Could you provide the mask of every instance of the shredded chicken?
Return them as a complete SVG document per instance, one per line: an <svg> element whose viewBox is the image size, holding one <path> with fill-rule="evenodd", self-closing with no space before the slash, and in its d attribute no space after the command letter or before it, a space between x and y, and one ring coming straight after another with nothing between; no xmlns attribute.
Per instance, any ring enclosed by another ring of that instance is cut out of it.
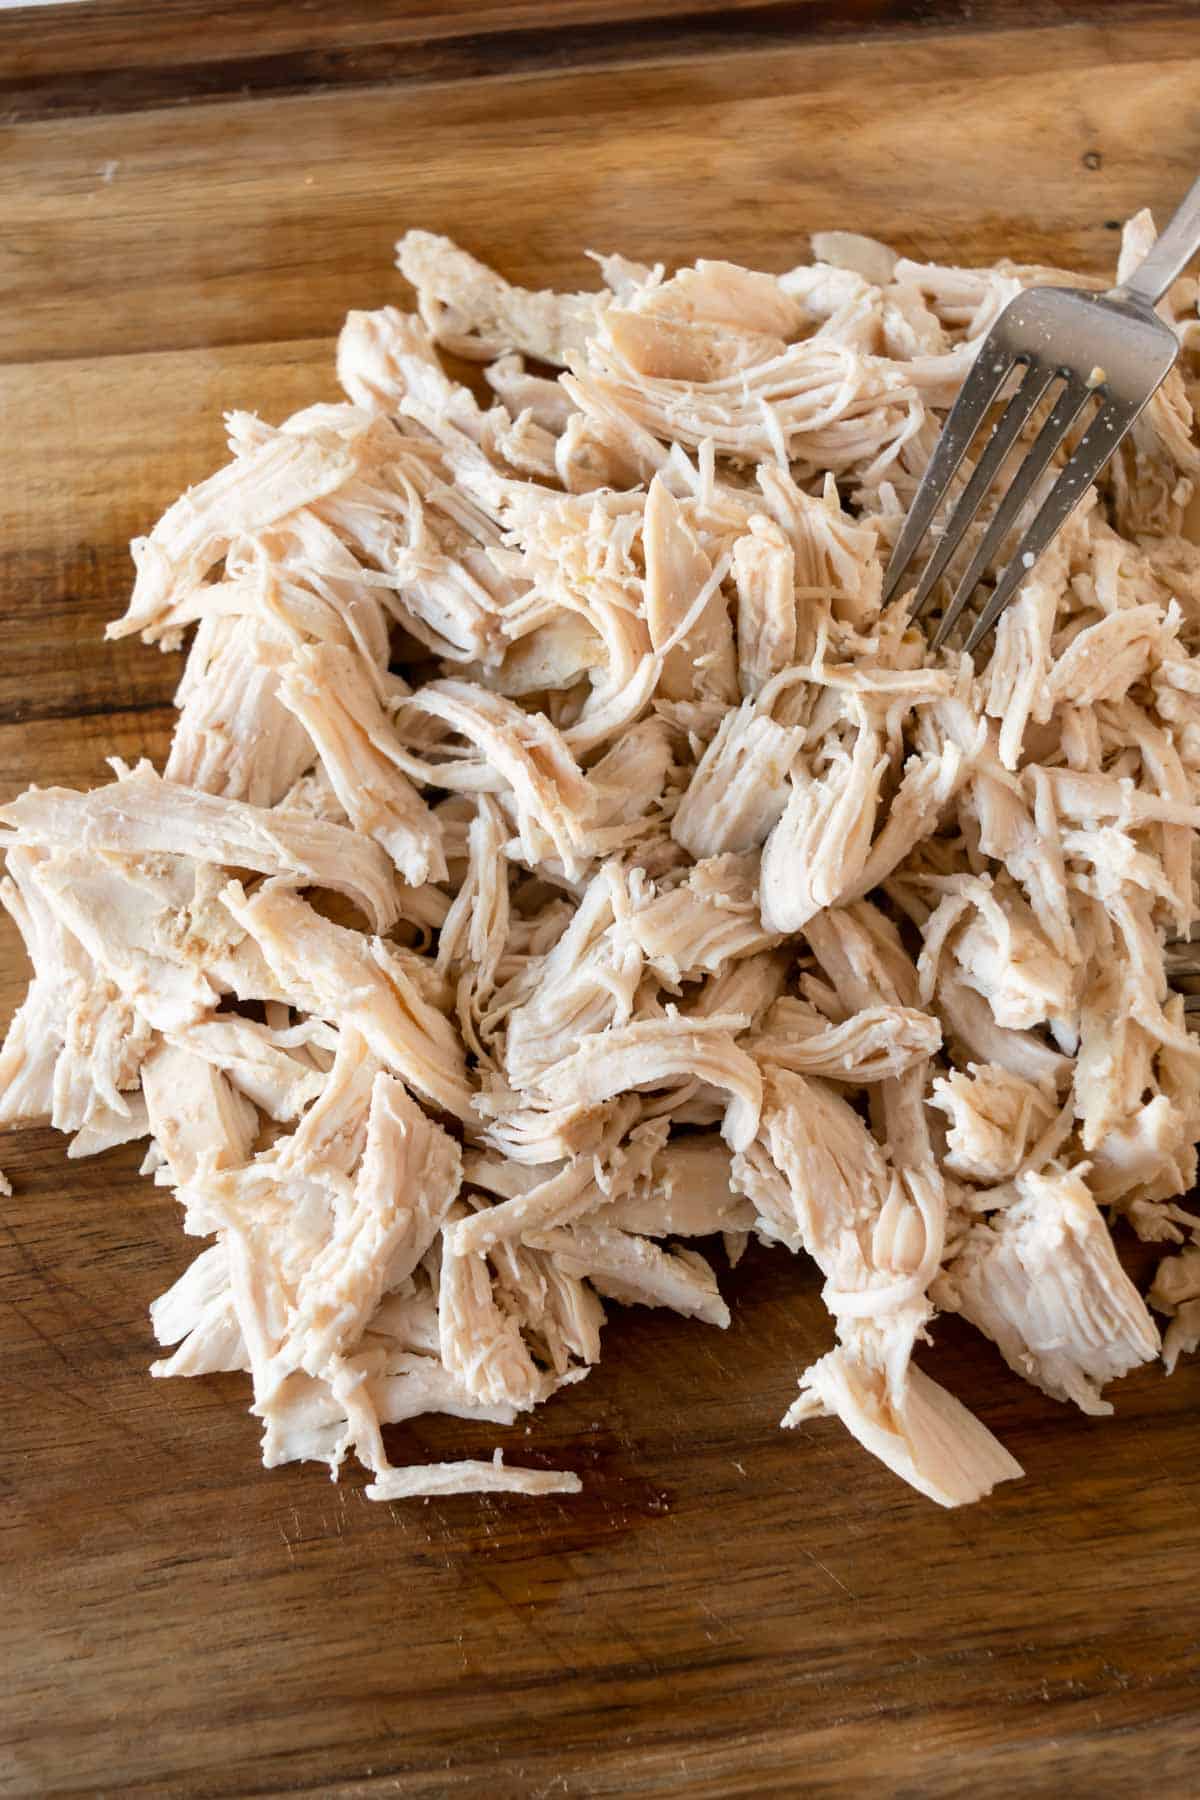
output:
<svg viewBox="0 0 1200 1800"><path fill-rule="evenodd" d="M230 460L135 542L133 595L111 632L187 651L170 754L85 793L36 787L0 806L8 868L0 895L25 940L34 975L0 1052L0 1124L48 1118L80 1157L135 1140L203 1248L150 1310L162 1377L244 1371L267 1463L358 1456L371 1498L577 1491L576 1473L482 1458L406 1466L384 1428L431 1411L501 1431L594 1365L613 1304L654 1306L721 1328L731 1318L705 1238L738 1260L749 1238L816 1262L836 1341L803 1375L785 1425L831 1416L920 1494L957 1506L1022 1472L980 1419L912 1361L945 1310L969 1319L1033 1385L1092 1414L1112 1410L1104 1389L1160 1353L1158 1328L1118 1255L1122 1229L1167 1248L1147 1298L1164 1319L1166 1366L1200 1344L1200 1220L1178 1202L1195 1180L1200 1129L1200 1048L1164 975L1164 942L1196 923L1200 766L1200 552L1184 529L1199 461L1196 284L1179 282L1162 306L1185 354L1121 454L1026 580L980 661L929 649L900 604L882 607L882 569L946 413L996 312L1040 271L917 265L854 233L818 233L811 261L778 277L708 260L674 273L604 256L601 290L562 295L516 287L444 238L413 230L397 248L418 309L350 313L336 353L346 404L313 406L276 426L230 414ZM443 366L441 351L486 364L487 405ZM1145 214L1126 228L1125 262L1153 239Z"/></svg>

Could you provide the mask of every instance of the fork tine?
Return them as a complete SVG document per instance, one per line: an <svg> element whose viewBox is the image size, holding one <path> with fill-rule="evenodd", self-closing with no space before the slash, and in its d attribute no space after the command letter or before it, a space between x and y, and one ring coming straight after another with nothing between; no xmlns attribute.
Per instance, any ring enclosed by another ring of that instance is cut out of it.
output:
<svg viewBox="0 0 1200 1800"><path fill-rule="evenodd" d="M1009 350L990 346L986 343L970 369L945 424L912 503L888 565L883 586L883 600L886 605L897 590L919 544L978 429L980 423L1013 368L1016 360Z"/></svg>
<svg viewBox="0 0 1200 1800"><path fill-rule="evenodd" d="M1020 583L1028 573L1133 424L1142 406L1119 408L1111 403L1103 405L1060 475L1000 577L984 609L968 636L965 649L972 653L992 629Z"/></svg>
<svg viewBox="0 0 1200 1800"><path fill-rule="evenodd" d="M917 619L924 613L934 586L957 548L1016 439L1056 374L1053 368L1031 362L1022 382L997 423L940 539L934 548L923 570L910 607L910 616Z"/></svg>
<svg viewBox="0 0 1200 1800"><path fill-rule="evenodd" d="M953 628L986 567L1004 540L1035 484L1053 457L1079 413L1097 391L1073 375L1065 385L1009 488L999 502L995 513L958 586L933 638L933 649L940 648Z"/></svg>

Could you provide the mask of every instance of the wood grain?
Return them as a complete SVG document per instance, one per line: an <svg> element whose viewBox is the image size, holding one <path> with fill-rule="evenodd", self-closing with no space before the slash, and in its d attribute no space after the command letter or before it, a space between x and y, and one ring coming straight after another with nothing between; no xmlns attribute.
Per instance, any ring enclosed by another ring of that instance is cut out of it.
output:
<svg viewBox="0 0 1200 1800"><path fill-rule="evenodd" d="M1114 1419L1090 1421L1028 1390L954 1321L938 1323L936 1369L1022 1459L1029 1476L969 1513L944 1514L905 1490L831 1424L778 1432L798 1372L829 1340L815 1279L797 1260L755 1249L726 1282L735 1322L725 1335L647 1312L615 1317L601 1368L539 1415L527 1436L429 1419L392 1435L397 1458L489 1453L581 1470L578 1500L450 1499L409 1508L371 1506L355 1472L333 1487L312 1467L263 1472L240 1378L155 1384L146 1306L189 1260L172 1199L136 1177L134 1151L73 1165L49 1131L12 1132L0 1148L15 1196L0 1206L0 1483L0 1792L16 1795L439 1797L443 1796L1108 1795L1195 1791L1200 1736L1195 1419L1200 1369L1145 1370L1117 1387ZM178 659L99 636L128 590L127 539L221 456L221 409L244 404L273 417L332 392L331 336L346 308L396 298L390 240L408 222L453 232L520 279L587 282L584 245L677 259L707 250L779 268L800 256L807 229L852 224L927 255L1040 257L1110 267L1116 219L1144 202L1167 208L1200 163L1200 22L1076 8L1108 23L905 36L704 51L616 68L578 66L576 27L630 27L632 3L570 0L558 40L564 71L381 86L6 124L0 130L0 420L7 452L0 474L0 788L99 779L105 753L162 755ZM91 5L27 43L0 14L0 58L13 82L71 80L108 65L174 71L180 96L195 64L248 62L349 44L539 32L548 14L527 4L204 8ZM0 1006L14 1005L24 976L14 932L0 928Z"/></svg>
<svg viewBox="0 0 1200 1800"><path fill-rule="evenodd" d="M66 35L45 30L45 12L24 6L0 15L0 105L12 120L136 110L234 97L293 94L320 89L503 78L588 66L603 67L794 46L799 41L916 35L943 36L950 32L1128 22L1128 0L738 0L733 6L714 0L555 0L551 9L539 0L312 0L300 9L286 0L242 0L236 5L207 5L204 0L158 0L151 11L131 0L91 0ZM1195 9L1189 0L1136 0L1141 22L1187 19Z"/></svg>
<svg viewBox="0 0 1200 1800"><path fill-rule="evenodd" d="M1112 267L1116 221L1149 199L1173 202L1200 161L1200 119L1192 77L1200 15L1188 26L1158 24L810 47L635 69L515 80L355 92L13 127L0 136L0 360L18 361L324 336L336 332L348 300L371 307L397 295L390 247L410 223L446 230L520 279L591 285L585 247L678 261L712 251L778 269L798 260L808 231L853 219L916 255L1068 259L1088 268Z"/></svg>

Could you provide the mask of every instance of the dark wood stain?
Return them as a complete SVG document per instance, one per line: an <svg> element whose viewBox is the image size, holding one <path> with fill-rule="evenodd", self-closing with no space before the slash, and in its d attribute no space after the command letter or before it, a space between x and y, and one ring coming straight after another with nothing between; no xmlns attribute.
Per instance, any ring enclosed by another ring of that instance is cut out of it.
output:
<svg viewBox="0 0 1200 1800"><path fill-rule="evenodd" d="M725 1282L735 1314L728 1334L615 1308L604 1363L530 1422L505 1433L434 1418L391 1433L398 1459L490 1453L581 1471L579 1499L448 1499L408 1508L370 1505L353 1470L335 1487L314 1466L262 1471L242 1378L154 1383L147 1307L193 1255L171 1196L136 1177L136 1149L74 1164L53 1132L9 1132L0 1150L15 1196L0 1203L0 1745L0 1793L201 1800L290 1793L354 1798L882 1795L894 1800L1195 1792L1200 1735L1196 1417L1200 1367L1142 1371L1116 1387L1114 1418L1091 1421L1029 1390L968 1330L940 1320L926 1364L1010 1445L1029 1473L970 1513L943 1513L901 1486L832 1423L779 1432L800 1369L830 1341L812 1270L757 1248ZM103 780L105 754L163 756L179 659L100 637L129 587L128 539L222 458L221 409L242 404L273 418L333 392L331 339L346 309L399 298L389 245L406 223L451 231L522 281L585 284L584 246L676 260L707 252L785 268L813 228L844 224L891 237L919 256L1018 257L1111 268L1116 218L1175 201L1200 164L1200 10L1193 6L827 4L737 7L628 0L455 0L410 4L94 0L80 7L0 12L0 427L0 788ZM14 928L0 918L0 1010L11 1013L26 975Z"/></svg>
<svg viewBox="0 0 1200 1800"><path fill-rule="evenodd" d="M890 0L773 0L735 7L678 4L571 8L563 19L547 8L459 4L442 9L357 7L348 21L324 8L318 21L305 8L296 29L280 30L280 15L297 11L274 0L247 9L268 38L284 39L283 48L241 51L257 35L246 15L159 0L156 10L136 23L141 44L127 57L131 12L123 0L94 0L89 9L111 28L94 32L87 60L65 68L46 52L29 54L29 40L46 32L45 11L26 7L0 17L0 53L12 56L12 73L0 75L0 117L10 122L52 117L115 113L222 99L291 95L357 87L505 78L796 46L800 43L889 36L1122 22L1129 17L1126 0ZM1139 16L1146 22L1189 18L1196 10L1189 0L1139 0Z"/></svg>

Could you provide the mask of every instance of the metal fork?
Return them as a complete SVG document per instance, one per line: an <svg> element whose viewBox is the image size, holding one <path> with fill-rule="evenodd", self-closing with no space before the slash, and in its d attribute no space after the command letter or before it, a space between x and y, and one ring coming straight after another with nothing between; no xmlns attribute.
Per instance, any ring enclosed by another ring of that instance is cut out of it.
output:
<svg viewBox="0 0 1200 1800"><path fill-rule="evenodd" d="M933 638L934 649L944 642L1058 448L1091 402L1098 408L997 582L965 641L970 653L986 638L1009 601L1174 366L1181 348L1175 333L1154 313L1154 306L1200 248L1200 178L1130 279L1102 295L1069 288L1033 287L1010 301L988 333L947 419L890 559L884 585L885 601L897 591L951 481L991 407L1018 365L1024 370L918 580L911 604L912 617L919 617L1012 448L1039 403L1060 383L1053 405L961 577Z"/></svg>

